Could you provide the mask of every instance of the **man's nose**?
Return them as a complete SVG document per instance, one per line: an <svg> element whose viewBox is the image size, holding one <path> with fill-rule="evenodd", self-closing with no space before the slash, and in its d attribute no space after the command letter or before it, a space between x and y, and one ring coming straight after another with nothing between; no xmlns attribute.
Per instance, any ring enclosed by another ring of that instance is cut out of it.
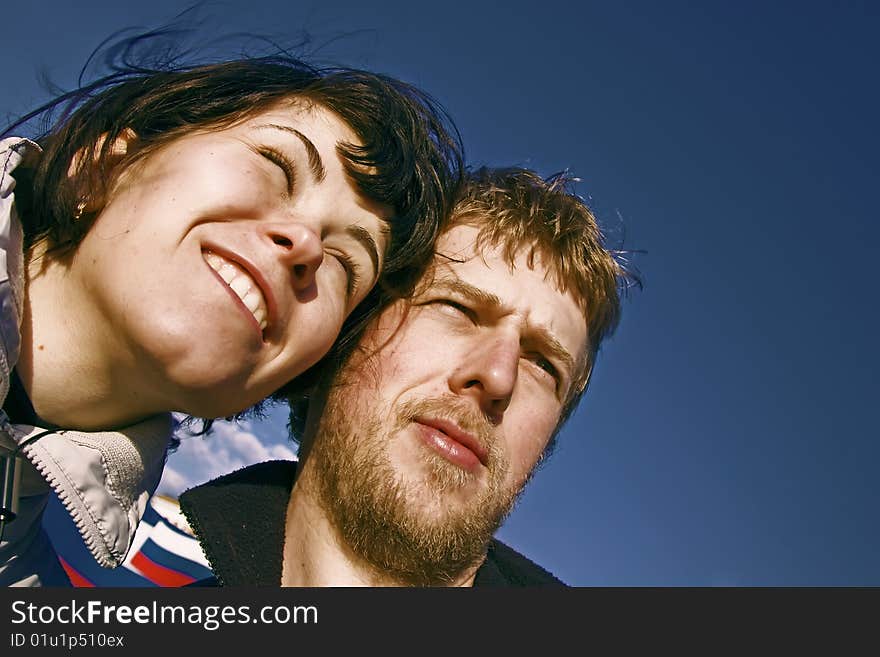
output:
<svg viewBox="0 0 880 657"><path fill-rule="evenodd" d="M274 224L266 229L266 234L275 246L277 255L292 271L294 289L298 291L305 290L314 284L316 273L323 261L324 255L322 239L311 228L301 223Z"/></svg>
<svg viewBox="0 0 880 657"><path fill-rule="evenodd" d="M475 398L483 412L497 423L501 421L503 414L509 405L516 385L518 373L520 349L518 336L506 335L494 335L491 339L478 341L463 354L459 365L450 378L450 386L454 393Z"/></svg>

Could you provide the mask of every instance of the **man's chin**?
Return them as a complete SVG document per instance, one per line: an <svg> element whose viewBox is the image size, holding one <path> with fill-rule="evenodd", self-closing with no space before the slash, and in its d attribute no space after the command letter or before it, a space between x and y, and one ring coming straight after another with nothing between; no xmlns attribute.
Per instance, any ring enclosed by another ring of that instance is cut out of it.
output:
<svg viewBox="0 0 880 657"><path fill-rule="evenodd" d="M461 489L453 489L433 490L420 487L417 491L410 488L411 493L405 493L405 500L399 508L399 513L407 518L407 523L413 526L421 527L423 531L442 531L447 527L471 524L470 520L481 517L485 512L486 500L472 491L468 492Z"/></svg>
<svg viewBox="0 0 880 657"><path fill-rule="evenodd" d="M323 500L344 540L368 563L401 583L422 586L446 585L454 582L482 559L493 534L511 506L511 500L484 480L469 473L463 478L447 463L442 468L404 475L392 467L385 471L387 476L359 478L349 469L346 482L353 486L349 495L326 496ZM375 473L382 469L371 469Z"/></svg>
<svg viewBox="0 0 880 657"><path fill-rule="evenodd" d="M372 519L381 521L371 527L362 527L361 540L356 542L362 547L361 556L405 584L434 586L450 584L458 579L483 558L487 546L505 513L496 513L491 510L492 503L469 496L466 505L458 502L447 492L429 499L425 496L396 496L400 504L381 514L371 513Z"/></svg>
<svg viewBox="0 0 880 657"><path fill-rule="evenodd" d="M381 415L361 424L356 431L348 422L350 411L341 406L341 401L331 398L322 421L320 441L314 444L309 460L313 465L320 501L344 542L366 563L385 576L400 583L419 585L439 585L452 583L482 560L492 535L514 501L503 486L506 471L503 458L489 459L490 467L478 468L476 472L458 466L415 441L406 440L400 429L384 430Z"/></svg>

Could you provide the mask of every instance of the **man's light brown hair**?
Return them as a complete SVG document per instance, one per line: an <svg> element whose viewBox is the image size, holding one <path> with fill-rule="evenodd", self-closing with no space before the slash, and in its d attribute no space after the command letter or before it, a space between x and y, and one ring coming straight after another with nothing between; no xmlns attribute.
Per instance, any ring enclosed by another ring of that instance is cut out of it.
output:
<svg viewBox="0 0 880 657"><path fill-rule="evenodd" d="M525 248L529 267L540 257L557 287L564 292L571 291L583 311L587 328L586 358L578 366L562 408L560 418L545 454L549 454L555 444L555 435L576 407L585 391L601 342L612 333L619 322L621 294L631 286L639 284L637 276L626 269L619 253L605 248L603 235L593 214L582 199L573 192L575 178L564 172L544 179L532 171L520 168L481 168L468 173L459 193L450 218L441 229L441 234L458 224L469 224L479 228L476 247L500 246L508 265L513 266L517 255ZM372 294L382 299L355 311L348 320L348 324L357 324L357 329L346 332L348 340L338 342L329 356L310 371L318 386L331 384L356 349L367 325L400 296L380 282ZM309 397L288 397L291 408L289 427L293 438L300 441L304 437L309 405ZM425 279L415 287L419 290L431 281L430 268Z"/></svg>
<svg viewBox="0 0 880 657"><path fill-rule="evenodd" d="M557 288L563 292L571 292L580 305L587 325L586 361L579 364L563 406L557 431L574 410L586 388L600 345L616 329L621 313L620 299L622 292L638 281L615 253L606 248L604 237L595 217L584 201L572 191L575 179L566 173L559 173L545 179L530 170L519 168L482 168L469 174L453 210L451 224L471 224L479 228L477 248L500 247L508 264L513 266L516 256L524 250L530 267L540 258Z"/></svg>

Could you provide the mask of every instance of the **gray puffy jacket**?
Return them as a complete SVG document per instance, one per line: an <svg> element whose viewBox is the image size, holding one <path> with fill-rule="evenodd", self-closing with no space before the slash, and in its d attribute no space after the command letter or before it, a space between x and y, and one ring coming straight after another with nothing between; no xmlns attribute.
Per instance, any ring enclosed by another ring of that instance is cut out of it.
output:
<svg viewBox="0 0 880 657"><path fill-rule="evenodd" d="M57 495L77 526L85 543L98 563L105 567L116 567L123 562L148 501L160 478L173 425L170 413L155 417L120 431L110 432L47 431L40 427L11 423L5 413L0 410L0 453L21 456L20 494L18 516L6 525L0 544L0 586L69 585L41 522L43 511L52 491ZM9 391L9 376L20 354L20 325L24 300L23 246L22 229L14 205L15 178L12 174L16 167L33 165L41 155L39 147L27 139L10 138L0 141L0 405Z"/></svg>

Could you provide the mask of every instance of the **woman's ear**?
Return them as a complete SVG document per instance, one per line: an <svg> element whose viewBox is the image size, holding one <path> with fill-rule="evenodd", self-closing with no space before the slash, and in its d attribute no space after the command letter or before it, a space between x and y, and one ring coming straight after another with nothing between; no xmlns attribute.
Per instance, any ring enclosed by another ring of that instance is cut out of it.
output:
<svg viewBox="0 0 880 657"><path fill-rule="evenodd" d="M67 175L72 178L79 174L91 163L95 163L100 159L109 134L105 132L97 138L91 146L86 146L77 151L71 160ZM122 157L129 153L138 137L134 130L130 128L124 128L116 137L104 155L109 158L106 163L111 166Z"/></svg>
<svg viewBox="0 0 880 657"><path fill-rule="evenodd" d="M80 191L73 218L78 221L83 215L101 211L105 201L106 185L106 172L114 170L117 164L132 151L138 138L134 130L125 127L113 140L111 144L107 144L109 133L103 133L89 146L85 146L78 150L72 158L66 174Z"/></svg>

